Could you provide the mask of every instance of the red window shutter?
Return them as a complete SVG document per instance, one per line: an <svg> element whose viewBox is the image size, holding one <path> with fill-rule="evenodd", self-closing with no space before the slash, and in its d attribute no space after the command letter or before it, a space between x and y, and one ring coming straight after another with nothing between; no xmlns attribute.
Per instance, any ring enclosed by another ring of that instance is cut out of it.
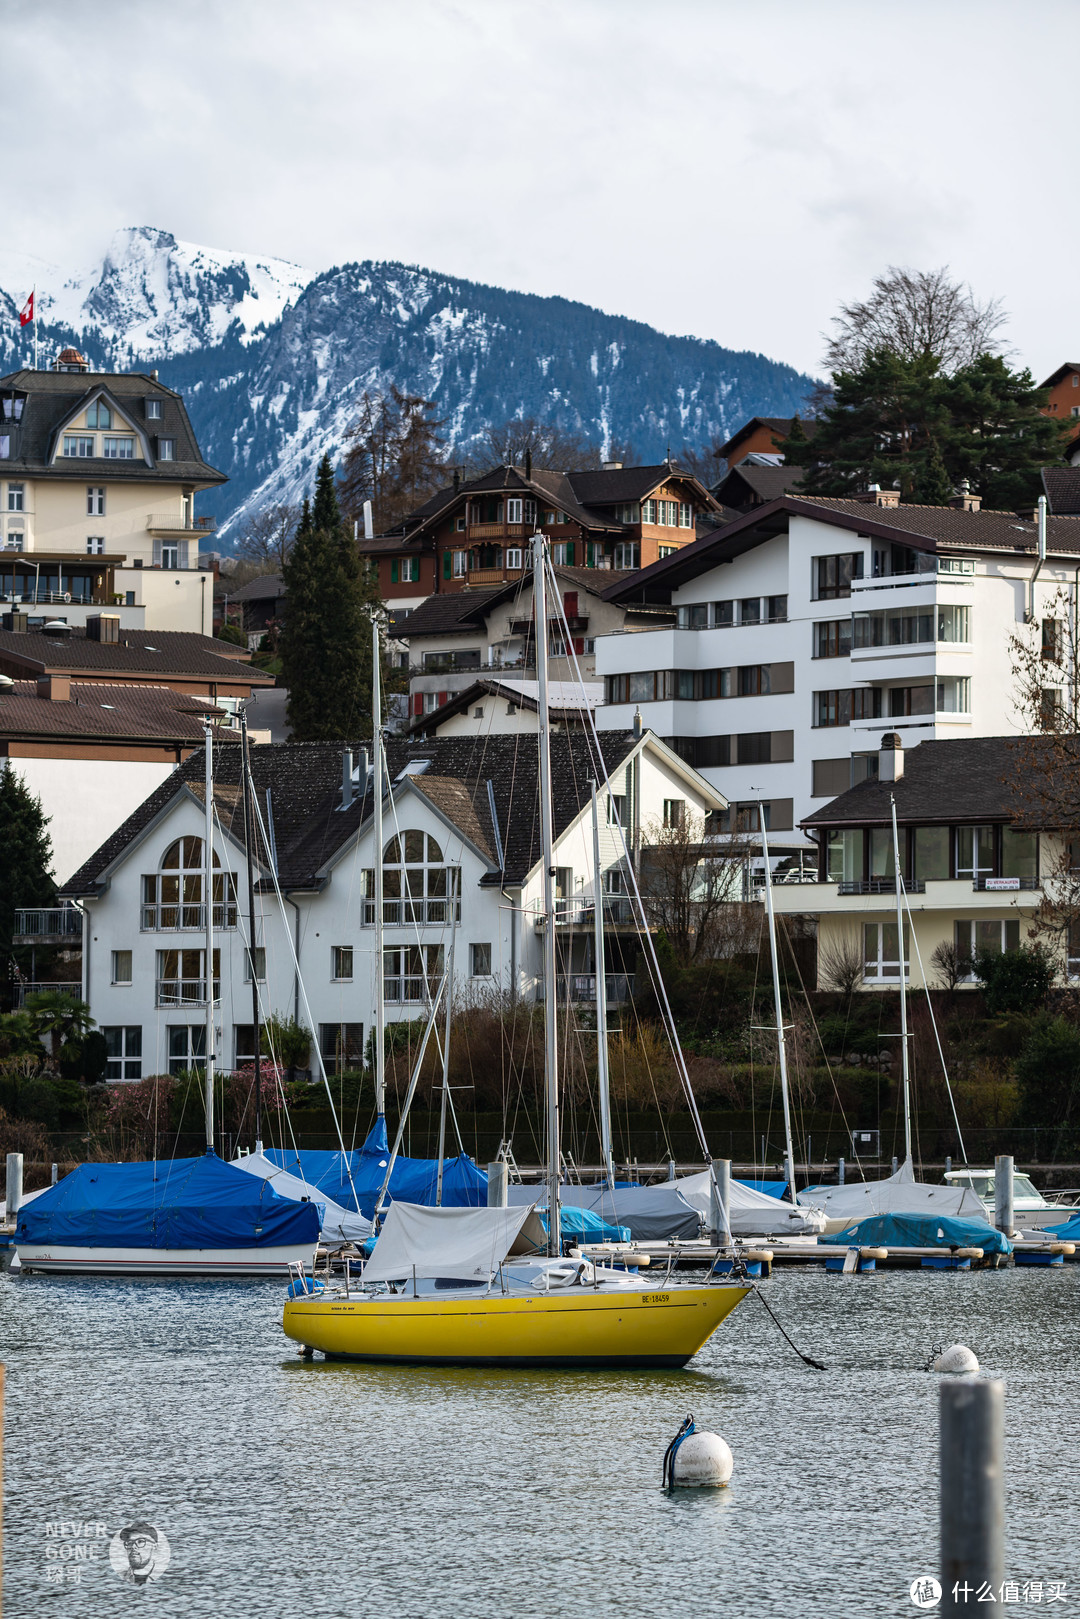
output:
<svg viewBox="0 0 1080 1619"><path fill-rule="evenodd" d="M417 691L412 698L412 712L414 716L422 716L423 712L423 693Z"/></svg>
<svg viewBox="0 0 1080 1619"><path fill-rule="evenodd" d="M584 637L575 637L573 641L574 650L576 654L581 655L584 653Z"/></svg>
<svg viewBox="0 0 1080 1619"><path fill-rule="evenodd" d="M449 693L444 691L437 694L437 706L440 707L445 706L448 701Z"/></svg>
<svg viewBox="0 0 1080 1619"><path fill-rule="evenodd" d="M578 592L566 592L563 599L565 616L569 619L578 617Z"/></svg>

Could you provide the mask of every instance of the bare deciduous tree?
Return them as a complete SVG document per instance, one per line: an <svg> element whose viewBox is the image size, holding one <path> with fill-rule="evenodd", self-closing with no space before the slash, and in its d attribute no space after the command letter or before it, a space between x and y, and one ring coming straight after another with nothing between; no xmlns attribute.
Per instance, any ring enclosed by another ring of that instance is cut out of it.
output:
<svg viewBox="0 0 1080 1619"><path fill-rule="evenodd" d="M678 961L683 965L725 955L745 946L749 912L756 916L757 908L743 903L745 865L749 850L742 842L726 841L722 848L705 837L705 817L687 812L667 823L656 819L644 827L639 885L648 923L665 933Z"/></svg>
<svg viewBox="0 0 1080 1619"><path fill-rule="evenodd" d="M298 505L282 502L264 507L247 520L235 544L235 553L238 558L255 566L255 572L280 572L284 566L292 546L300 514Z"/></svg>
<svg viewBox="0 0 1080 1619"><path fill-rule="evenodd" d="M1008 318L999 299L978 303L969 286L950 278L947 265L935 271L914 271L891 266L873 281L873 291L866 301L843 306L833 321L834 333L826 339L825 362L833 373L858 369L873 351L886 348L908 361L935 356L945 374L976 361L980 355L1000 349L996 333Z"/></svg>
<svg viewBox="0 0 1080 1619"><path fill-rule="evenodd" d="M952 992L971 975L972 962L960 952L953 941L947 940L939 943L932 953L930 958L938 983L945 989Z"/></svg>
<svg viewBox="0 0 1080 1619"><path fill-rule="evenodd" d="M850 1000L863 982L865 969L864 954L859 938L855 935L847 933L818 949L818 979L822 987L844 995Z"/></svg>
<svg viewBox="0 0 1080 1619"><path fill-rule="evenodd" d="M446 482L447 470L441 427L445 424L434 416L434 402L417 395L407 395L392 384L388 392L363 393L355 422L346 435L347 448L338 485L338 497L343 511L352 522L360 520L365 500L372 500L377 533L391 530Z"/></svg>

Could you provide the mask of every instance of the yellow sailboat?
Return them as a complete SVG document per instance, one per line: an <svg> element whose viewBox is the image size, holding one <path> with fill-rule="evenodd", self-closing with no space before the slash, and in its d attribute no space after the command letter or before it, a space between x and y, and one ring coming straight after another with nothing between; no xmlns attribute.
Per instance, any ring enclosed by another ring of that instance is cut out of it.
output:
<svg viewBox="0 0 1080 1619"><path fill-rule="evenodd" d="M554 868L546 659L538 657L540 770L539 818L544 870L545 1086L547 1182L547 1232L530 1208L431 1208L394 1201L390 1206L358 1287L346 1276L340 1288L317 1290L299 1271L284 1308L283 1327L288 1337L331 1358L428 1364L471 1364L526 1367L680 1367L698 1352L750 1289L737 1283L648 1285L637 1275L562 1254L559 1208L560 1148ZM547 559L542 535L532 541L535 623L546 625ZM381 847L381 740L376 717L374 814L377 849ZM612 1186L610 1125L604 1109L604 1158ZM598 995L598 1034L603 1057L607 1053L602 994ZM381 1040L376 1040L377 1104L382 1112ZM376 922L381 914L381 895L376 887ZM604 983L601 938L598 982ZM381 941L377 936L375 961L381 961Z"/></svg>

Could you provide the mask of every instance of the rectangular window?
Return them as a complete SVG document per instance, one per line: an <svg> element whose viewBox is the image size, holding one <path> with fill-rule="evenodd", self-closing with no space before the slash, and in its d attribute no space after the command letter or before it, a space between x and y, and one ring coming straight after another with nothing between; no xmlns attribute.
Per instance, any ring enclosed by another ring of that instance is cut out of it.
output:
<svg viewBox="0 0 1080 1619"><path fill-rule="evenodd" d="M87 554L92 555L102 555L105 551L105 541L104 537L98 536L90 536L87 540Z"/></svg>
<svg viewBox="0 0 1080 1619"><path fill-rule="evenodd" d="M1002 849L1001 876L1032 880L1038 876L1038 834L1006 827L1002 830Z"/></svg>
<svg viewBox="0 0 1080 1619"><path fill-rule="evenodd" d="M264 947L256 947L254 952L255 958L255 969L257 977L257 982L265 982L266 976L266 953ZM249 951L244 949L244 982L251 983L251 969Z"/></svg>
<svg viewBox="0 0 1080 1619"><path fill-rule="evenodd" d="M535 499L529 498L525 498L524 503L523 520L526 525L535 527L537 508Z"/></svg>
<svg viewBox="0 0 1080 1619"><path fill-rule="evenodd" d="M665 828L674 829L681 828L684 824L686 805L685 801L680 799L664 799L663 804L663 823Z"/></svg>
<svg viewBox="0 0 1080 1619"><path fill-rule="evenodd" d="M739 622L743 625L755 625L761 623L761 598L742 599L739 604Z"/></svg>
<svg viewBox="0 0 1080 1619"><path fill-rule="evenodd" d="M917 882L948 880L951 875L950 866L949 831L947 827L916 827L914 834L914 877Z"/></svg>
<svg viewBox="0 0 1080 1619"><path fill-rule="evenodd" d="M625 795L609 794L607 800L607 825L612 826L626 826L626 808L627 800Z"/></svg>
<svg viewBox="0 0 1080 1619"><path fill-rule="evenodd" d="M555 898L565 901L574 897L574 876L573 869L568 867L556 868L555 885Z"/></svg>
<svg viewBox="0 0 1080 1619"><path fill-rule="evenodd" d="M994 830L992 825L972 827L958 827L956 831L956 878L970 877L975 880L995 875Z"/></svg>
<svg viewBox="0 0 1080 1619"><path fill-rule="evenodd" d="M124 985L132 983L132 950L118 950L111 953L111 981L113 985Z"/></svg>
<svg viewBox="0 0 1080 1619"><path fill-rule="evenodd" d="M63 453L65 457L84 458L92 458L94 454L95 441L93 436L71 435L65 435Z"/></svg>
<svg viewBox="0 0 1080 1619"><path fill-rule="evenodd" d="M939 642L954 643L966 643L971 640L970 625L971 609L966 606L940 606L938 610L938 623L937 638Z"/></svg>
<svg viewBox="0 0 1080 1619"><path fill-rule="evenodd" d="M205 951L200 949L157 951L157 967L156 1002L158 1006L173 1006L204 1002L206 995L205 968ZM213 995L216 1000L220 993L220 951L216 948L213 953Z"/></svg>
<svg viewBox="0 0 1080 1619"><path fill-rule="evenodd" d="M12 512L22 512L24 508L24 484L20 482L9 482L7 486L7 511Z"/></svg>
<svg viewBox="0 0 1080 1619"><path fill-rule="evenodd" d="M176 442L174 438L160 437L157 440L157 461L162 462L170 462L176 459L175 451L176 447ZM132 451L120 453L128 459L133 455L133 441L126 441L132 444Z"/></svg>
<svg viewBox="0 0 1080 1619"><path fill-rule="evenodd" d="M105 514L105 488L101 486L87 486L87 515L101 516Z"/></svg>
<svg viewBox="0 0 1080 1619"><path fill-rule="evenodd" d="M453 576L456 580L467 576L467 569L468 553L463 550L457 550L452 553L453 561Z"/></svg>
<svg viewBox="0 0 1080 1619"><path fill-rule="evenodd" d="M880 982L887 979L900 980L900 954L898 929L896 922L864 923L864 975L867 980ZM910 976L909 949L909 928L905 923L903 936L905 977Z"/></svg>
<svg viewBox="0 0 1080 1619"><path fill-rule="evenodd" d="M812 761L812 796L819 797L833 798L848 790L850 785L851 765L850 757L816 760Z"/></svg>
<svg viewBox="0 0 1080 1619"><path fill-rule="evenodd" d="M521 524L523 520L523 498L508 498L506 505L506 520L508 524Z"/></svg>
<svg viewBox="0 0 1080 1619"><path fill-rule="evenodd" d="M235 1025L234 1030L234 1067L239 1068L243 1066L253 1064L255 1056L255 1030L254 1025Z"/></svg>
<svg viewBox="0 0 1080 1619"><path fill-rule="evenodd" d="M788 599L786 594L766 597L767 619L770 623L786 622L788 614Z"/></svg>
<svg viewBox="0 0 1080 1619"><path fill-rule="evenodd" d="M850 596L852 580L863 576L863 557L861 553L855 553L813 558L812 595L817 600L837 599Z"/></svg>
<svg viewBox="0 0 1080 1619"><path fill-rule="evenodd" d="M491 977L492 948L490 943L471 943L470 948L470 977Z"/></svg>
<svg viewBox="0 0 1080 1619"><path fill-rule="evenodd" d="M103 458L129 460L134 458L135 441L133 437L111 437L105 436L103 440Z"/></svg>
<svg viewBox="0 0 1080 1619"><path fill-rule="evenodd" d="M1041 626L1041 656L1043 660L1057 662L1061 661L1063 646L1063 621L1059 619L1043 619Z"/></svg>
<svg viewBox="0 0 1080 1619"><path fill-rule="evenodd" d="M106 1043L106 1054L107 1058L104 1077L107 1081L138 1080L142 1079L141 1042L141 1026L106 1026L102 1030Z"/></svg>
<svg viewBox="0 0 1080 1619"><path fill-rule="evenodd" d="M632 571L640 568L640 545L635 542L618 542L613 549L613 565L615 570Z"/></svg>
<svg viewBox="0 0 1080 1619"><path fill-rule="evenodd" d="M99 400L89 406L86 416L86 425L91 428L110 429L112 425L112 413L107 404Z"/></svg>
<svg viewBox="0 0 1080 1619"><path fill-rule="evenodd" d="M851 698L852 694L850 690L817 691L813 695L813 725L818 728L840 727L849 725L851 720Z"/></svg>
<svg viewBox="0 0 1080 1619"><path fill-rule="evenodd" d="M168 1026L168 1056L169 1074L176 1076L196 1068L201 1068L204 1062L206 1050L205 1036L206 1032L205 1022L191 1025Z"/></svg>
<svg viewBox="0 0 1080 1619"><path fill-rule="evenodd" d="M324 1024L319 1024L319 1049L328 1075L361 1068L364 1062L363 1041L364 1027L362 1023L340 1023Z"/></svg>
<svg viewBox="0 0 1080 1619"><path fill-rule="evenodd" d="M729 600L715 602L712 604L713 624L715 628L731 627L734 623L734 601Z"/></svg>
<svg viewBox="0 0 1080 1619"><path fill-rule="evenodd" d="M693 527L693 508L691 503L687 502L681 502L679 508L679 526L688 529Z"/></svg>
<svg viewBox="0 0 1080 1619"><path fill-rule="evenodd" d="M10 450L11 438L9 434L0 433L0 459L10 459Z"/></svg>
<svg viewBox="0 0 1080 1619"><path fill-rule="evenodd" d="M937 680L936 710L940 713L952 713L967 714L971 712L971 677L944 677Z"/></svg>
<svg viewBox="0 0 1080 1619"><path fill-rule="evenodd" d="M648 499L642 503L642 519L643 523L655 526L658 522L658 502L654 499Z"/></svg>
<svg viewBox="0 0 1080 1619"><path fill-rule="evenodd" d="M162 402L158 399L149 399L145 401L145 415L147 420L162 420Z"/></svg>
<svg viewBox="0 0 1080 1619"><path fill-rule="evenodd" d="M351 981L353 977L353 947L332 946L332 977L334 981Z"/></svg>
<svg viewBox="0 0 1080 1619"><path fill-rule="evenodd" d="M509 570L520 570L523 566L523 551L519 548L511 547L506 550L505 555L505 567Z"/></svg>
<svg viewBox="0 0 1080 1619"><path fill-rule="evenodd" d="M962 962L972 963L977 954L996 954L1020 948L1020 919L994 920L980 919L958 919L955 924L955 939L957 954ZM1074 975L1070 960L1069 975ZM1070 956L1073 950L1070 936ZM969 973L969 981L975 974Z"/></svg>
<svg viewBox="0 0 1080 1619"><path fill-rule="evenodd" d="M762 764L773 762L774 757L773 742L773 732L763 733L744 733L737 736L737 764L742 765ZM776 733L780 737L784 733Z"/></svg>
<svg viewBox="0 0 1080 1619"><path fill-rule="evenodd" d="M889 717L903 717L928 715L935 711L935 686L931 683L909 687L896 687L888 689Z"/></svg>
<svg viewBox="0 0 1080 1619"><path fill-rule="evenodd" d="M864 856L865 836L862 828L850 828L841 830L831 830L827 833L826 850L826 875L828 881L842 883L862 882L864 874Z"/></svg>
<svg viewBox="0 0 1080 1619"><path fill-rule="evenodd" d="M674 554L678 549L678 547L667 545L658 545L658 558L662 559Z"/></svg>
<svg viewBox="0 0 1080 1619"><path fill-rule="evenodd" d="M829 658L849 655L851 648L851 619L838 620L815 622L812 627L813 635L813 658Z"/></svg>
<svg viewBox="0 0 1080 1619"><path fill-rule="evenodd" d="M709 608L707 602L679 607L677 611L677 624L679 628L685 628L697 630L708 628L709 620Z"/></svg>

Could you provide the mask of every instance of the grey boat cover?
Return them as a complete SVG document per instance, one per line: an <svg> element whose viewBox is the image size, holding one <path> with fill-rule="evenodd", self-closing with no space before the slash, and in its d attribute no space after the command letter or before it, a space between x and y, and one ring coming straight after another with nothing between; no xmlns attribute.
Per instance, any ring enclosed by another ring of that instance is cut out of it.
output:
<svg viewBox="0 0 1080 1619"><path fill-rule="evenodd" d="M817 1234L825 1229L826 1220L817 1207L795 1207L789 1202L761 1192L732 1178L730 1185L729 1223L733 1237ZM707 1170L692 1176L682 1177L666 1186L678 1188L685 1199L703 1215L707 1223L711 1223L711 1172ZM665 1183L645 1189L652 1193L663 1190Z"/></svg>
<svg viewBox="0 0 1080 1619"><path fill-rule="evenodd" d="M986 1210L980 1199L970 1188L953 1185L920 1183L916 1180L912 1162L908 1158L895 1174L879 1181L850 1183L842 1186L811 1188L798 1195L800 1204L809 1203L823 1210L828 1218L852 1221L865 1217L889 1214L947 1215L953 1217L986 1220Z"/></svg>
<svg viewBox="0 0 1080 1619"><path fill-rule="evenodd" d="M560 1189L560 1204L592 1210L607 1223L628 1228L633 1241L662 1241L671 1238L697 1239L701 1230L701 1218L697 1208L683 1197L676 1183L661 1183L652 1187L617 1187L614 1191L604 1185L582 1185L563 1183ZM537 1187L511 1185L508 1189L509 1203L516 1204L536 1201Z"/></svg>

